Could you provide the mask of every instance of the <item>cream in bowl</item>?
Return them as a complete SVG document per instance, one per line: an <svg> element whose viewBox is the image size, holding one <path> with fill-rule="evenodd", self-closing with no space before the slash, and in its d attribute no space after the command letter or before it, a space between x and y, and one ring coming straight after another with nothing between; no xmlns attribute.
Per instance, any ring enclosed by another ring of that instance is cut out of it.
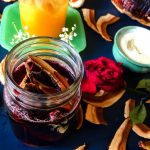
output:
<svg viewBox="0 0 150 150"><path fill-rule="evenodd" d="M118 61L123 63L123 65L127 67L131 70L137 72L146 72L150 71L150 50L149 46L150 42L150 30L148 30L148 29L136 26L129 26L121 28L119 31L118 30L115 36L113 48L113 52L114 58Z"/></svg>

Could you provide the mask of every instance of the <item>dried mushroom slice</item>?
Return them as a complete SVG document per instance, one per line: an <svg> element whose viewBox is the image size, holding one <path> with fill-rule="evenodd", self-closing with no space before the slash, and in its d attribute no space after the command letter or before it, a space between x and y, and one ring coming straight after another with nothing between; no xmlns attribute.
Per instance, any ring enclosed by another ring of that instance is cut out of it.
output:
<svg viewBox="0 0 150 150"><path fill-rule="evenodd" d="M114 23L120 19L120 18L109 13L103 16L100 16L98 20L97 21L96 23L95 16L95 10L91 9L84 8L83 10L82 8L82 11L84 19L89 27L90 27L95 31L101 35L106 41L112 41L111 37L110 36L107 32L107 26Z"/></svg>
<svg viewBox="0 0 150 150"><path fill-rule="evenodd" d="M150 104L150 100L149 98L146 102L146 103Z"/></svg>
<svg viewBox="0 0 150 150"><path fill-rule="evenodd" d="M37 84L32 83L29 83L25 84L25 85L24 89L31 92L39 93L43 93L43 91L41 90Z"/></svg>
<svg viewBox="0 0 150 150"><path fill-rule="evenodd" d="M146 150L150 150L150 141L139 141L139 143L138 144L140 148Z"/></svg>
<svg viewBox="0 0 150 150"><path fill-rule="evenodd" d="M125 118L128 118L131 111L134 109L135 105L135 100L131 99L130 99L125 102L124 115Z"/></svg>
<svg viewBox="0 0 150 150"><path fill-rule="evenodd" d="M84 145L86 144L82 145L75 149L76 150L85 150L86 145Z"/></svg>
<svg viewBox="0 0 150 150"><path fill-rule="evenodd" d="M142 123L143 124L135 124L132 126L132 130L139 136L145 138L150 139L150 128L146 125ZM129 118L129 113L134 109L135 105L135 100L131 99L130 99L128 100L127 100L125 104L124 115L125 118Z"/></svg>
<svg viewBox="0 0 150 150"><path fill-rule="evenodd" d="M89 104L87 106L85 117L86 120L92 123L99 125L101 124L102 125L107 125L107 123L104 118L103 115L103 109L101 108L96 107Z"/></svg>
<svg viewBox="0 0 150 150"><path fill-rule="evenodd" d="M22 83L22 85L30 84L27 82L30 82L36 85L39 90L39 91L43 91L41 92L47 94L52 93L56 93L57 91L56 89L50 86L43 84L45 83L40 80L40 76L44 76L42 78L44 78L44 77L47 79L47 82L48 80L49 79L45 77L43 74L42 75L42 70L38 72L31 71L33 70L31 69L30 68L30 67L28 63L30 62L28 61L24 63L25 65L26 72L26 76L24 78L21 83ZM20 85L22 88L24 87ZM38 79L37 77L38 75Z"/></svg>
<svg viewBox="0 0 150 150"><path fill-rule="evenodd" d="M138 136L148 139L150 139L150 129L147 125L143 124L136 124L134 125L133 125L132 129Z"/></svg>
<svg viewBox="0 0 150 150"><path fill-rule="evenodd" d="M94 31L98 32L96 25L95 15L95 11L96 10L92 9L83 8L82 11L84 19L89 27L91 27Z"/></svg>
<svg viewBox="0 0 150 150"><path fill-rule="evenodd" d="M103 38L107 41L112 41L111 37L110 36L107 31L107 26L114 23L120 19L120 18L113 15L109 13L104 16L99 17L99 18L96 24L98 31Z"/></svg>
<svg viewBox="0 0 150 150"><path fill-rule="evenodd" d="M84 4L85 0L69 0L69 5L74 8L79 8Z"/></svg>
<svg viewBox="0 0 150 150"><path fill-rule="evenodd" d="M132 127L130 120L128 118L124 120L124 121L120 126L116 132L113 138L109 147L109 150L126 150L126 145L129 133Z"/></svg>
<svg viewBox="0 0 150 150"><path fill-rule="evenodd" d="M48 74L55 83L60 87L61 91L62 91L68 88L69 86L69 85L65 77L64 77L56 70L49 64L45 61L39 57L35 56L29 56L29 60L30 58L32 62L33 62Z"/></svg>
<svg viewBox="0 0 150 150"><path fill-rule="evenodd" d="M129 2L127 1L122 1L120 2L119 0L111 0L112 4L116 7L118 11L124 14L125 14L131 18L131 19L136 20L142 24L150 27L150 16L148 14L148 9L147 12L147 16L146 14L144 18L138 18L138 16L135 16L136 13L136 15L139 14L141 15L140 8L142 12L145 12L143 11L145 8L146 7L144 6L142 11L142 7L138 5L141 5L139 4L135 6L138 6L136 11L134 11L135 13L133 16L133 12L130 12L130 10L128 11L124 8L122 8L125 6L127 6L128 8L129 4L127 5L124 4L124 6L123 5L123 3L121 2ZM133 1L133 2L131 10L133 9L134 2L141 2L139 1ZM140 4L145 5L146 5L147 8L148 5L144 3L144 1L140 1L143 3ZM150 1L146 0L148 2ZM138 10L139 7L140 9Z"/></svg>
<svg viewBox="0 0 150 150"><path fill-rule="evenodd" d="M28 76L26 74L25 76L19 85L23 90L26 86L27 80L28 80Z"/></svg>
<svg viewBox="0 0 150 150"><path fill-rule="evenodd" d="M108 94L109 93L101 89L97 92L96 92L95 96L98 97L103 96Z"/></svg>
<svg viewBox="0 0 150 150"><path fill-rule="evenodd" d="M90 94L85 93L81 94L83 95L83 101L85 101L87 103L92 105L96 107L104 108L109 107L115 103L122 97L125 92L125 89L120 89L120 90L113 92L111 92L105 95L105 94L101 96L94 96Z"/></svg>

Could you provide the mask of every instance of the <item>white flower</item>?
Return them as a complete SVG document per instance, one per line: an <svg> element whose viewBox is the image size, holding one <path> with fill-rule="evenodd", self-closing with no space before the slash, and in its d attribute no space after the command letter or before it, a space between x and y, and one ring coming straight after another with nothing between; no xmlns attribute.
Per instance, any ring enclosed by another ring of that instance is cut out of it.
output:
<svg viewBox="0 0 150 150"><path fill-rule="evenodd" d="M60 34L59 37L62 38L64 37L64 34Z"/></svg>
<svg viewBox="0 0 150 150"><path fill-rule="evenodd" d="M73 36L76 37L77 35L77 33L74 33Z"/></svg>
<svg viewBox="0 0 150 150"><path fill-rule="evenodd" d="M68 32L68 28L64 27L62 28L62 32Z"/></svg>
<svg viewBox="0 0 150 150"><path fill-rule="evenodd" d="M18 30L14 22L12 22L14 28L16 32L16 33L13 37L12 41L9 43L12 45L17 44L23 40L27 39L31 37L35 37L35 35L31 35L27 32L26 32L21 29ZM28 26L26 26L25 25L24 30L27 30L28 28Z"/></svg>
<svg viewBox="0 0 150 150"><path fill-rule="evenodd" d="M62 28L62 32L59 36L61 40L66 42L70 44L70 40L71 42L75 36L76 38L77 34L78 33L75 33L76 28L76 24L74 24L72 28L71 26L71 30L69 33L69 29L65 27Z"/></svg>

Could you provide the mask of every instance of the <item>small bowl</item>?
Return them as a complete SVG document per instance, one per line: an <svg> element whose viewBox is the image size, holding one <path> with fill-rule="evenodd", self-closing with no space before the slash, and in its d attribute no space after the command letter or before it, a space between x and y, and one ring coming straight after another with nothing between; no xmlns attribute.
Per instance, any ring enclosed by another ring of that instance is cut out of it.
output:
<svg viewBox="0 0 150 150"><path fill-rule="evenodd" d="M123 52L125 51L121 48L120 43L122 42L120 42L123 36L130 33L132 34L132 33L136 34L136 38L137 37L143 36L139 33L145 33L149 34L149 38L150 36L150 30L147 29L142 27L134 26L128 26L124 27L117 31L117 33L115 35L113 49L113 55L115 59L117 62L121 62L123 65L124 66L128 68L132 71L134 72L143 73L150 72L150 60L149 63L142 63L138 60L137 62L136 60L137 58L135 54L133 57L133 59L127 55L127 52ZM149 51L149 47L147 47L148 52ZM145 37L146 36L142 37L145 38ZM129 38L131 37L130 35ZM137 52L138 54L138 51Z"/></svg>

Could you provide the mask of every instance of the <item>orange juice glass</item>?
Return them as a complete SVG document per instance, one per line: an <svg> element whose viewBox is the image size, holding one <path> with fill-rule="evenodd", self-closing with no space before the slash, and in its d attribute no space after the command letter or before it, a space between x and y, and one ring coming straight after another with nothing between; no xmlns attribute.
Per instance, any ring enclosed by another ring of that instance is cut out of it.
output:
<svg viewBox="0 0 150 150"><path fill-rule="evenodd" d="M31 35L40 36L45 36L58 37L58 36L61 32L62 27L66 26L65 25L67 11L68 5L68 0L19 0L19 5L21 21L23 27L26 27L27 33L28 31Z"/></svg>

